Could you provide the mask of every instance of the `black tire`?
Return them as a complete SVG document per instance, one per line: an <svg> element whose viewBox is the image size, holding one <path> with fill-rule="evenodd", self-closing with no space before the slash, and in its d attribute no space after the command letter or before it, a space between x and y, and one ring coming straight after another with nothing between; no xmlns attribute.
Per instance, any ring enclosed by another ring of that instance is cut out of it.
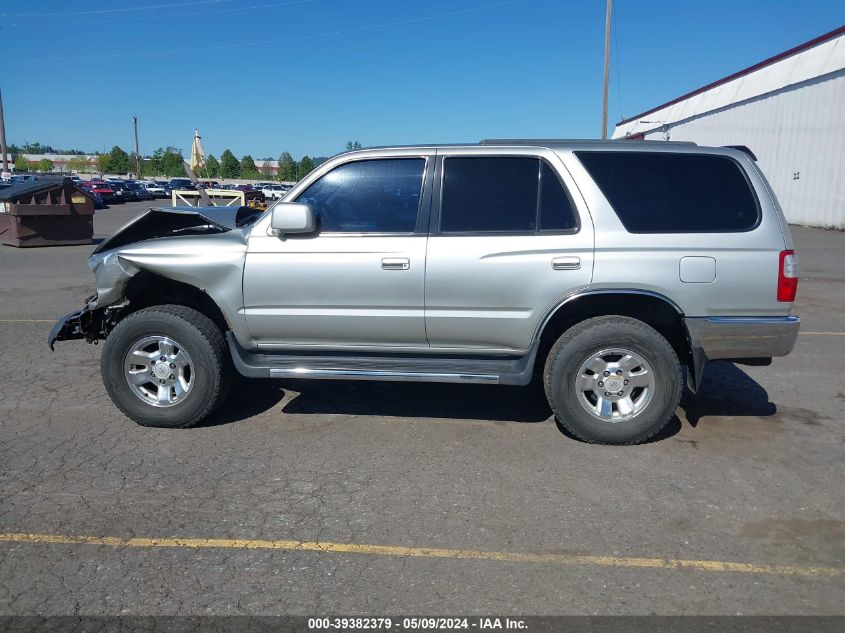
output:
<svg viewBox="0 0 845 633"><path fill-rule="evenodd" d="M188 307L176 305L161 305L139 310L120 321L106 339L101 356L101 373L103 382L112 401L128 417L143 426L171 428L186 428L197 424L222 404L231 383L232 375L232 363L222 332L208 317ZM157 407L142 400L131 388L125 374L124 363L127 355L137 341L154 336L164 336L178 341L190 355L192 363L191 387L182 401L163 407Z"/></svg>
<svg viewBox="0 0 845 633"><path fill-rule="evenodd" d="M680 362L673 348L663 336L644 322L626 316L602 316L583 321L563 333L552 348L547 358L544 373L544 386L549 403L558 421L568 432L582 440L593 443L626 445L642 443L660 432L671 420L681 396L683 381ZM616 422L609 421L591 414L579 399L586 396L576 386L582 364L599 352L610 348L622 348L634 352L647 362L653 374L654 386L650 399L644 400L643 408L628 419Z"/></svg>

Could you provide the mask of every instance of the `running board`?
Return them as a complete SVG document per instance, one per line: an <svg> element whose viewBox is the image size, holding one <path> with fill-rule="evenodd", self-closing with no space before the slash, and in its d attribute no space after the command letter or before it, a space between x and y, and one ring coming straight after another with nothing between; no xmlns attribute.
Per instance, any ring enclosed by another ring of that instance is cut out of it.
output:
<svg viewBox="0 0 845 633"><path fill-rule="evenodd" d="M533 370L535 351L520 357L421 356L372 354L360 355L316 353L310 354L262 353L245 351L239 344L230 330L226 335L234 364L239 373L247 377L262 378L282 378L364 380L525 385L530 382Z"/></svg>

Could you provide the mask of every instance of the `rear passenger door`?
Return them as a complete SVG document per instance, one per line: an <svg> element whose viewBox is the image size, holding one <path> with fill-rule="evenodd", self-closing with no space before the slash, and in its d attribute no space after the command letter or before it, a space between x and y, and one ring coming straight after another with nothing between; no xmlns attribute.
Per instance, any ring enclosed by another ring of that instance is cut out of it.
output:
<svg viewBox="0 0 845 633"><path fill-rule="evenodd" d="M432 348L514 353L527 350L543 317L568 294L590 285L593 263L593 232L591 220L566 169L553 151L519 147L507 156L480 152L475 148L460 148L437 156L425 285L425 320L427 336Z"/></svg>

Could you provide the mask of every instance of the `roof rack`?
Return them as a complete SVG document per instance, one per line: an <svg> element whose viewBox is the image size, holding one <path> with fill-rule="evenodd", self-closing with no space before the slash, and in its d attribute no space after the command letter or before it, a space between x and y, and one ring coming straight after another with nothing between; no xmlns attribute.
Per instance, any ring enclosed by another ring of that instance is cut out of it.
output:
<svg viewBox="0 0 845 633"><path fill-rule="evenodd" d="M604 140L594 139L484 139L479 142L479 145L516 145L539 146L579 144L594 144L598 145L607 144L616 144L622 141L626 143L636 142L636 143L659 144L690 145L695 147L696 143L687 141L669 141L655 140L631 141L623 139Z"/></svg>

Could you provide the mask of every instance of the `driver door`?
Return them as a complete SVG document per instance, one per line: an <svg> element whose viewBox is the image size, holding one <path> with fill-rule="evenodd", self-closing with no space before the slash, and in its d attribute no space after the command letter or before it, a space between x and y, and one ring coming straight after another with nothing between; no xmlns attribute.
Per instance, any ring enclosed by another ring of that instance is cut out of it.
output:
<svg viewBox="0 0 845 633"><path fill-rule="evenodd" d="M424 316L424 279L431 178L428 167L431 156L417 154L384 158L358 158L333 166L295 199L310 204L316 212L318 229L313 235L279 237L259 230L250 237L244 272L243 295L247 324L260 349L312 349L369 351L413 349L427 346Z"/></svg>

